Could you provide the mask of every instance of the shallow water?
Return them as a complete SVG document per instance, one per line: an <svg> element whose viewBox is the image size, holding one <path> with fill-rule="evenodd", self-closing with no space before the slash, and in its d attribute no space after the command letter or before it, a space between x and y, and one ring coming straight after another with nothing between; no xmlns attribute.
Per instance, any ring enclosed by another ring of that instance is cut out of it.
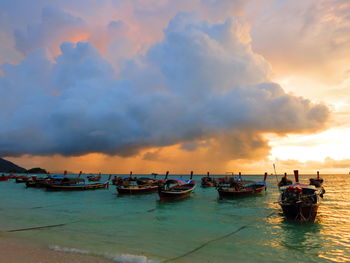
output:
<svg viewBox="0 0 350 263"><path fill-rule="evenodd" d="M144 262L151 261L164 262L277 262L350 262L350 184L347 175L324 175L326 193L320 206L317 221L313 223L294 223L285 220L277 203L278 195L275 177L268 178L268 190L260 195L234 200L219 200L215 188L201 188L199 184L191 197L177 202L161 203L157 194L134 196L118 196L113 185L107 190L73 192L51 192L40 189L27 188L22 184L11 182L0 182L0 229L4 235L28 239L57 249L80 253L104 254L113 259L126 262ZM66 224L56 227L14 232L5 231L58 224ZM248 179L261 180L262 176L249 176ZM303 182L308 178L301 176ZM199 183L200 177L194 179Z"/></svg>

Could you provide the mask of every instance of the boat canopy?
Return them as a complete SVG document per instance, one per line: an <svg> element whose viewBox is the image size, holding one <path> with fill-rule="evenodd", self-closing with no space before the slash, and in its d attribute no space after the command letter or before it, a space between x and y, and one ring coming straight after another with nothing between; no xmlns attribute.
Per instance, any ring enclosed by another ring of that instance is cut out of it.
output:
<svg viewBox="0 0 350 263"><path fill-rule="evenodd" d="M54 175L56 176L52 176L49 178L54 179L63 179L64 177L65 176Z"/></svg>
<svg viewBox="0 0 350 263"><path fill-rule="evenodd" d="M183 185L184 184L188 184L192 181L191 180L177 179L168 179L166 182L166 183L175 184Z"/></svg>

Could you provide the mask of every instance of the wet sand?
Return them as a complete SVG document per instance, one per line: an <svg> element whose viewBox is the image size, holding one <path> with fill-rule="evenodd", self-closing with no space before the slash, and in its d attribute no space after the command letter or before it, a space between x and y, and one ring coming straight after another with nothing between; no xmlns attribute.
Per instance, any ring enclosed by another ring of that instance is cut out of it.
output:
<svg viewBox="0 0 350 263"><path fill-rule="evenodd" d="M51 250L49 248L40 246L36 244L32 244L25 241L15 239L6 237L0 237L0 262L13 263L111 263L111 261L101 258L88 255L75 254L73 253L59 252Z"/></svg>

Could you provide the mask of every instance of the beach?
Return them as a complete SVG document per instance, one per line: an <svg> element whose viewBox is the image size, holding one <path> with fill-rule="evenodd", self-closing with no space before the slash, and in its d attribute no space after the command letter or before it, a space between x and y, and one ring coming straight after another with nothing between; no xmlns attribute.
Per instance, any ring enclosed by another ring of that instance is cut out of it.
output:
<svg viewBox="0 0 350 263"><path fill-rule="evenodd" d="M31 243L27 241L6 237L0 237L0 253L1 257L0 262L13 263L79 263L108 263L113 262L106 259L94 256L74 253L62 252L56 251L40 245Z"/></svg>

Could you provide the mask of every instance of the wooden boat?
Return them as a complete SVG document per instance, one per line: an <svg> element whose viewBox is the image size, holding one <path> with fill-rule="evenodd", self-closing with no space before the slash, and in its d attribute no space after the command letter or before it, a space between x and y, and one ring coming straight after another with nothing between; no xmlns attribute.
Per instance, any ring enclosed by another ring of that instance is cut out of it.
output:
<svg viewBox="0 0 350 263"><path fill-rule="evenodd" d="M196 187L195 181L192 180L193 174L191 171L191 175L190 180L187 181L182 179L167 179L169 172L167 172L164 183L160 184L158 189L158 193L160 197L160 201L172 201L182 199L188 197Z"/></svg>
<svg viewBox="0 0 350 263"><path fill-rule="evenodd" d="M15 178L15 182L18 183L25 183L30 180L31 177L29 176L16 176Z"/></svg>
<svg viewBox="0 0 350 263"><path fill-rule="evenodd" d="M314 185L300 184L298 170L295 170L294 172L296 183L294 184L281 187L280 190L279 205L281 206L284 216L288 219L296 221L305 222L314 222L316 218L319 205L324 192L324 189L321 187L317 187Z"/></svg>
<svg viewBox="0 0 350 263"><path fill-rule="evenodd" d="M30 187L39 188L45 187L46 182L52 178L48 176L49 177L42 177L32 176L30 180L29 180L25 183L26 185L26 187Z"/></svg>
<svg viewBox="0 0 350 263"><path fill-rule="evenodd" d="M3 173L0 177L0 181L9 181L7 180L11 179L11 177L6 175L6 177Z"/></svg>
<svg viewBox="0 0 350 263"><path fill-rule="evenodd" d="M82 172L79 173L78 177L74 178L70 178L66 177L67 173L65 172L63 179L48 181L44 184L47 190L55 190L70 191L81 190L79 191L86 190L91 190L108 188L111 175L108 179L109 180L102 182L86 184L84 179L79 177L82 175Z"/></svg>
<svg viewBox="0 0 350 263"><path fill-rule="evenodd" d="M101 174L100 174L97 176L92 175L88 176L87 175L88 181L92 182L96 182L101 180L102 176L101 178Z"/></svg>
<svg viewBox="0 0 350 263"><path fill-rule="evenodd" d="M291 185L293 184L292 180L288 179L287 177L287 173L285 173L281 180L278 184L278 187L287 186L287 185Z"/></svg>
<svg viewBox="0 0 350 263"><path fill-rule="evenodd" d="M143 194L154 193L158 191L158 184L143 184L141 185L137 185L119 186L118 185L117 190L119 194L133 194L131 195L138 194Z"/></svg>
<svg viewBox="0 0 350 263"><path fill-rule="evenodd" d="M137 180L137 178L136 177L132 177L132 172L131 170L129 177L114 176L113 180L112 178L112 183L113 185L122 186L130 185L132 182L136 182Z"/></svg>
<svg viewBox="0 0 350 263"><path fill-rule="evenodd" d="M131 184L131 183L137 181L132 178L128 177L124 178L119 176L115 176L112 181L112 184L118 186L127 186Z"/></svg>
<svg viewBox="0 0 350 263"><path fill-rule="evenodd" d="M112 184L115 185L122 185L122 178L118 176L114 176L114 178L112 180Z"/></svg>
<svg viewBox="0 0 350 263"><path fill-rule="evenodd" d="M241 179L241 177L237 178L230 178L229 180L221 181L220 182L217 187L218 195L219 193L220 198L233 198L249 196L261 193L264 190L266 190L266 183L267 173L265 173L264 180L260 182L244 180Z"/></svg>
<svg viewBox="0 0 350 263"><path fill-rule="evenodd" d="M142 185L157 184L158 182L158 180L156 180L156 175L154 175L154 178L144 177L137 178L136 182L137 182L138 185Z"/></svg>
<svg viewBox="0 0 350 263"><path fill-rule="evenodd" d="M83 183L79 184L66 184L63 182L59 184L47 184L46 187L47 190L56 190L67 191L71 191L80 190L78 191L87 190L91 190L108 188L109 184L109 181L105 181L105 182L94 183L90 184Z"/></svg>
<svg viewBox="0 0 350 263"><path fill-rule="evenodd" d="M310 183L310 185L314 185L316 187L322 187L323 185L324 180L321 177L320 179L319 171L317 171L317 178L311 178L309 179Z"/></svg>
<svg viewBox="0 0 350 263"><path fill-rule="evenodd" d="M207 172L207 176L201 178L201 186L204 188L211 187L215 187L217 185L217 181L213 178L209 176L209 172Z"/></svg>

